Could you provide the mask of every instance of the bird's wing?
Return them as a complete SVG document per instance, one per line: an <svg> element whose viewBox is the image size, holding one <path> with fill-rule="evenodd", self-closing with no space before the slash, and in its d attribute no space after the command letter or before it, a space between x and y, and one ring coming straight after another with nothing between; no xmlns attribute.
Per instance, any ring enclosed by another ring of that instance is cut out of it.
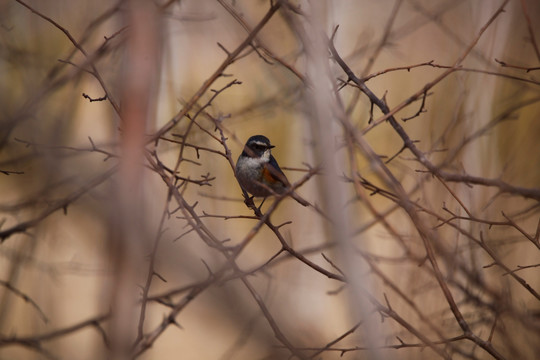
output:
<svg viewBox="0 0 540 360"><path fill-rule="evenodd" d="M282 183L287 187L290 186L289 182L285 175L280 168L277 162L273 156L271 156L269 162L264 165L263 171L263 175L268 182L280 181Z"/></svg>

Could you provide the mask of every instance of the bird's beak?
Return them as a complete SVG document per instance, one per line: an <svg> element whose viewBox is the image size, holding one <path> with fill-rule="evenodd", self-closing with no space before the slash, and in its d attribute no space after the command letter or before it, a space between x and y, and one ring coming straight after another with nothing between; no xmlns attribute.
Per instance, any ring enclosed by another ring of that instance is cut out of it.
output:
<svg viewBox="0 0 540 360"><path fill-rule="evenodd" d="M273 145L269 145L268 148L271 149L276 147Z"/></svg>

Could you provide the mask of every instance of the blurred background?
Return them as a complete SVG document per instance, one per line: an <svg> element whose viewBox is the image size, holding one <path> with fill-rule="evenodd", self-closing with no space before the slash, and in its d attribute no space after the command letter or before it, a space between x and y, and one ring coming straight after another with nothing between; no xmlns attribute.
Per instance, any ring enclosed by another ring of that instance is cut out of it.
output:
<svg viewBox="0 0 540 360"><path fill-rule="evenodd" d="M72 1L0 0L0 359L89 359L112 358L171 359L449 359L535 359L540 352L540 211L540 77L540 3L534 0L508 1L476 0L308 1L190 0ZM313 205L305 208L287 197L274 209L274 198L267 199L260 210L271 211L271 227L262 223L246 205L232 169L247 138L262 133L276 146L272 151L291 183L308 179L296 190ZM430 164L455 177L435 176L407 149L394 127L347 76L328 50L329 37L346 64L394 114L399 124Z"/></svg>

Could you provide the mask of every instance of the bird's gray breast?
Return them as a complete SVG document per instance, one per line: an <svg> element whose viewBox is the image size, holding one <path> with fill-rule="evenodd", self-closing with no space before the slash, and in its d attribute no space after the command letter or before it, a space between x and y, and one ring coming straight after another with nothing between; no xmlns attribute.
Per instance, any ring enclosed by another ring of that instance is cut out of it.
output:
<svg viewBox="0 0 540 360"><path fill-rule="evenodd" d="M237 179L242 188L251 194L258 197L268 196L272 194L268 189L261 185L262 177L262 169L267 160L263 158L256 158L241 156L238 160L236 166L236 170L235 170Z"/></svg>

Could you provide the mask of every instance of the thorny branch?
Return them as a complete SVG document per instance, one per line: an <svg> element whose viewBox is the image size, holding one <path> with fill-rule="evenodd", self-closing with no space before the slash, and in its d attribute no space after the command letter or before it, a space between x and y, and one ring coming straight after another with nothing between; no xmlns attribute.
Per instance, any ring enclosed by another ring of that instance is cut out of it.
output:
<svg viewBox="0 0 540 360"><path fill-rule="evenodd" d="M232 74L234 80L218 85L232 65L255 58L264 68L281 67L294 81L292 95L310 84L299 60L305 55L302 49L286 55L262 32L273 21L309 18L309 11L283 0L270 1L260 21L253 27L235 2L217 1L243 30L242 41L231 51L217 41L226 56L171 119L147 135L144 163L150 178L159 180L163 194L156 228L148 244L147 262L141 264L142 278L133 341L127 352L134 359L159 346L171 324L181 328L183 315L223 290L233 292L210 303L218 312L228 301L241 303L242 313L235 320L262 319L264 330L270 332L269 351L280 351L267 357L313 359L337 354L342 357L375 348L384 350L427 349L442 359L491 357L505 360L516 347L507 327L510 321L519 323L525 334L540 334L540 329L530 307L521 306L518 301L540 303L536 273L540 265L536 259L515 263L507 255L525 247L536 254L540 248L540 219L537 205L512 212L503 207L495 216L470 204L461 187L475 195L487 186L515 201L540 201L540 188L515 185L512 180L484 177L480 168L471 176L459 165L459 156L481 138L492 136L492 131L508 120L517 120L516 113L526 107L538 105L538 96L518 99L480 127L451 144L444 133L427 149L425 138L411 137L411 132L395 118L398 112L409 108L416 123L431 115L430 101L439 97L438 87L443 80L460 73L490 76L536 88L538 81L525 75L462 66L484 35L505 10L509 1L504 1L449 66L430 61L402 64L369 74L384 50L404 36L397 25L406 2L396 0L388 15L380 40L371 47L355 47L351 57L343 58L334 45L337 27L327 44L332 57L348 80L337 80L333 94L335 121L344 133L335 154L344 149L348 171L340 176L350 198L340 215L352 222L350 237L353 241L372 232L379 232L378 244L391 244L381 249L354 242L353 249L377 287L360 289L383 324L388 318L399 330L386 333L375 344L364 343L356 336L365 322L339 323L340 330L330 334L323 314L311 315L307 340L295 334L300 328L287 318L298 301L310 309L312 300L289 290L291 311L274 295L272 286L280 287L303 277L289 276L289 265L323 285L315 289L336 302L357 278L331 253L341 242L321 235L322 242L299 247L297 241L310 240L314 232L334 225L313 195L310 206L299 216L279 222L283 201L295 190L325 174L321 167L283 167L284 171L299 170L303 173L286 194L274 196L258 208L246 192L242 193L248 209L236 212L230 203L240 203L241 190L235 182L231 194L221 195L215 185L234 178L235 164L230 144L240 145L244 142L234 124L236 114L228 106L215 111L216 99L228 96L231 88L244 88L253 80ZM39 225L60 210L64 210L88 197L98 197L96 189L114 177L123 156L89 138L90 147L43 143L30 137L12 139L37 154L55 155L58 161L70 154L99 153L113 164L56 201L41 200L37 195L15 204L1 204L0 210L14 215L15 223L0 220L0 244L5 246L5 239L41 240ZM97 63L122 46L125 27L106 37L93 53L88 45L98 26L124 10L120 0L87 25L81 36L22 0L15 1L62 33L74 49L48 72L44 94L88 74L97 79L104 97L94 98L83 91L88 106L101 106L106 99L117 115L121 112L117 94ZM17 346L37 351L47 358L57 358L47 343L89 328L96 329L107 352L111 331L103 325L116 314L108 312L71 325L28 335L0 335L0 347ZM395 73L426 70L443 71L395 107L388 104L385 96L378 96L366 83ZM400 150L383 162L369 136L374 128L389 128L401 139ZM198 260L205 276L192 276L188 271L177 278L166 258L179 262L176 251L169 251L171 243ZM0 279L4 292L31 305L45 322L49 317L47 306L13 283ZM384 115L363 127L353 120L361 96L369 98L370 120L379 109ZM540 59L532 15L524 0L521 4L531 46ZM20 171L15 166L31 156L20 155L1 163L3 174L27 175L28 170ZM431 180L448 199L441 204L425 204ZM260 237L274 247L266 257L250 259ZM409 152L422 168L403 176L404 154ZM357 76L351 65L358 53L366 56L367 64ZM160 3L162 16L174 14L174 0ZM227 231L224 221L249 223L237 232ZM33 261L9 256L2 252L20 270ZM44 192L62 188L69 178L43 186ZM297 232L301 217L311 218L309 231ZM503 68L532 71L537 68L523 67L496 60ZM450 1L430 20L435 22L453 6ZM41 95L27 102L32 109L49 96ZM248 339L242 339L228 353L232 358ZM64 75L60 69L67 66L75 68L76 74ZM274 97L259 106L281 106ZM370 171L363 169L358 159L367 159ZM441 308L435 311L426 306L428 299ZM209 194L192 191L203 187L214 190ZM359 219L355 219L357 206L365 209ZM218 164L226 168L226 176L216 170ZM224 205L211 208L205 200ZM205 168L198 178L193 168ZM421 14L426 10L413 3L413 7ZM500 286L489 282L491 272ZM18 123L10 121L8 135ZM409 272L415 281L403 281ZM324 311L333 312L337 302ZM449 115L437 114L439 121ZM398 274L388 270L396 266ZM266 284L271 291L261 290ZM75 60L82 54L82 63Z"/></svg>

